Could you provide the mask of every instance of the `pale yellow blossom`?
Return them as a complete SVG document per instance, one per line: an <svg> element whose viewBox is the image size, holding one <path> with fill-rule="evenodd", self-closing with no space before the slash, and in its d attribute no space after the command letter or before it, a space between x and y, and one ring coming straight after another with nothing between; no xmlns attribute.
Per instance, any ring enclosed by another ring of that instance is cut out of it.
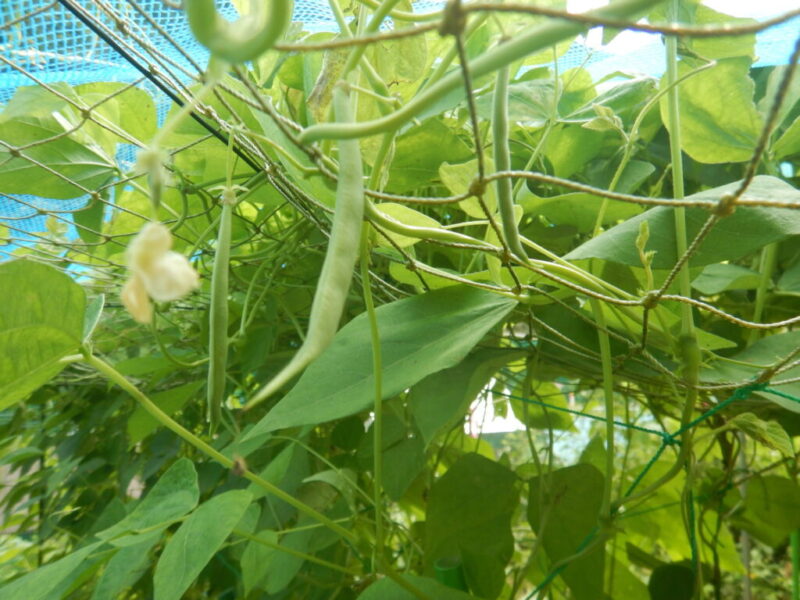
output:
<svg viewBox="0 0 800 600"><path fill-rule="evenodd" d="M149 323L152 318L152 309L150 299L160 302L168 302L182 298L198 287L200 278L185 256L171 250L172 238L169 229L162 224L152 222L145 225L129 245L127 252L127 259L131 277L122 289L122 301L125 307L138 322Z"/></svg>

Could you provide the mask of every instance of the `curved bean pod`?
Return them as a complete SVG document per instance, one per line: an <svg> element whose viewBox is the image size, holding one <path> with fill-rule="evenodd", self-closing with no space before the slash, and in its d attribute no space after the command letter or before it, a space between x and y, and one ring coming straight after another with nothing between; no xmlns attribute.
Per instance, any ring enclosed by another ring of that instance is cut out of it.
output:
<svg viewBox="0 0 800 600"><path fill-rule="evenodd" d="M210 51L213 56L234 64L241 63L255 59L273 46L287 28L291 20L293 7L293 0L257 0L251 4L251 13L233 22L229 22L218 14L213 0L186 0L184 4L190 27L197 40Z"/></svg>
<svg viewBox="0 0 800 600"><path fill-rule="evenodd" d="M508 93L509 71L508 65L497 70L496 84L493 101L493 119L492 123L493 139L493 152L496 171L506 171L511 169L510 160L508 113ZM505 241L510 251L523 261L527 260L527 255L521 243L514 212L514 202L512 192L511 178L501 178L496 181L497 200Z"/></svg>
<svg viewBox="0 0 800 600"><path fill-rule="evenodd" d="M364 209L363 166L358 142L354 139L339 142L339 171L336 195L336 203L329 244L313 300L306 339L291 361L264 387L250 401L244 409L252 408L278 390L298 374L330 344L337 330L343 312L353 273L358 258ZM341 123L353 122L353 111L348 92L343 85L337 85L333 94L334 113L337 121Z"/></svg>
<svg viewBox="0 0 800 600"><path fill-rule="evenodd" d="M493 250L494 246L486 241L477 239L470 236L446 229L408 225L397 220L382 212L371 202L367 200L366 209L367 217L376 224L393 233L404 236L424 240L434 240L449 243L468 244Z"/></svg>
<svg viewBox="0 0 800 600"><path fill-rule="evenodd" d="M299 136L300 142L307 143L324 139L353 139L396 130L448 93L461 87L463 83L460 71L454 70L411 100L402 108L380 118L355 124L329 123L314 125L304 130ZM587 27L579 23L553 20L544 24L531 26L523 30L511 40L485 53L470 63L470 71L474 79L489 74L500 68L584 31ZM645 12L665 0L622 0L586 14L607 18L633 18Z"/></svg>

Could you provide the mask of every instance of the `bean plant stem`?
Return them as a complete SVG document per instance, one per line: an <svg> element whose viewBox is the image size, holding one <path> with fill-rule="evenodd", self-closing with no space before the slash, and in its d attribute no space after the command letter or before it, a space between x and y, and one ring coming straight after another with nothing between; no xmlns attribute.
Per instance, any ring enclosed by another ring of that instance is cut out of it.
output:
<svg viewBox="0 0 800 600"><path fill-rule="evenodd" d="M237 528L233 530L234 534L246 539L283 553L299 558L302 560L321 565L327 568L353 576L357 576L361 574L356 571L303 552L297 550L290 547L250 533Z"/></svg>
<svg viewBox="0 0 800 600"><path fill-rule="evenodd" d="M763 248L760 259L759 272L759 282L756 294L753 317L752 320L757 323L762 320L768 289L777 261L777 256L778 244L774 243L768 245ZM751 343L758 339L761 331L757 329L753 329L750 333L750 341Z"/></svg>
<svg viewBox="0 0 800 600"><path fill-rule="evenodd" d="M120 373L110 365L87 351L84 355L84 361L113 383L120 387L132 396L154 419L200 451L229 469L233 466L233 461L187 430L161 410L156 404ZM301 513L319 522L349 541L354 542L358 540L356 535L321 513L303 503L274 485L248 470L244 470L242 476L259 486L270 494L292 506Z"/></svg>
<svg viewBox="0 0 800 600"><path fill-rule="evenodd" d="M676 84L678 78L677 37L670 36L666 39L667 57L667 84L670 89L667 95L670 147L672 170L673 196L676 200L685 198L684 177L681 148L681 129L679 95L679 90ZM675 219L676 247L677 257L682 256L688 247L686 225L685 209L681 207L675 207L674 211ZM694 327L691 305L682 304L682 334L687 335L693 335ZM691 287L688 260L679 273L679 281L680 293L686 297L691 297ZM672 22L678 22L680 0L672 0L670 8Z"/></svg>
<svg viewBox="0 0 800 600"><path fill-rule="evenodd" d="M603 494L600 515L601 520L609 519L611 512L611 495L613 487L615 447L614 442L615 425L614 420L614 387L612 361L610 342L602 302L592 297L590 300L594 317L598 327L598 335L601 359L605 405L606 431L606 469Z"/></svg>
<svg viewBox="0 0 800 600"><path fill-rule="evenodd" d="M360 267L364 300L370 325L370 329L373 359L374 383L374 395L373 449L374 459L373 463L375 518L375 553L374 567L383 563L384 531L382 513L382 473L383 469L382 454L383 445L382 441L383 425L382 396L382 361L379 330L375 308L370 285L369 264L370 260L369 245L369 225L365 222L362 228Z"/></svg>

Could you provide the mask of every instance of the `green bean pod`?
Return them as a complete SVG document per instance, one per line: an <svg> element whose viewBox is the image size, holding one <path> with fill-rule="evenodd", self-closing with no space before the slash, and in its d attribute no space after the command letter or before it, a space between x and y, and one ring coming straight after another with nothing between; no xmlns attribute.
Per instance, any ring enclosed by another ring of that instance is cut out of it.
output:
<svg viewBox="0 0 800 600"><path fill-rule="evenodd" d="M291 21L293 6L293 0L256 0L251 3L251 13L234 22L230 22L218 14L213 0L185 0L184 5L191 31L199 42L209 50L213 56L234 64L241 63L253 60L272 47L283 34Z"/></svg>
<svg viewBox="0 0 800 600"><path fill-rule="evenodd" d="M508 95L509 67L505 66L497 70L496 83L493 101L493 120L492 124L494 161L497 171L507 171L511 169L510 160L508 110ZM527 255L521 242L514 212L514 204L511 179L505 177L497 180L496 185L498 208L500 214L505 241L511 252L521 260L527 260Z"/></svg>
<svg viewBox="0 0 800 600"><path fill-rule="evenodd" d="M232 210L236 199L232 190L226 190L222 196L222 207L219 225L217 243L211 282L211 298L209 324L209 363L207 383L207 417L210 433L213 435L221 420L221 408L225 390L228 347L228 289Z"/></svg>
<svg viewBox="0 0 800 600"><path fill-rule="evenodd" d="M299 138L303 144L326 139L348 139L364 137L396 130L425 110L431 108L437 101L453 91L463 87L463 79L460 71L456 69L446 75L407 102L402 108L379 118L354 124L324 123L311 126L302 131ZM585 24L554 19L543 24L530 26L522 30L509 41L490 50L470 62L470 72L474 79L486 75L523 58L583 32L588 28ZM660 4L665 0L620 0L605 7L585 13L590 16L625 19L634 18Z"/></svg>
<svg viewBox="0 0 800 600"><path fill-rule="evenodd" d="M457 232L442 228L424 227L405 224L380 211L371 201L366 202L366 216L377 225L397 235L424 240L434 240L449 243L466 244L493 249L492 244Z"/></svg>
<svg viewBox="0 0 800 600"><path fill-rule="evenodd" d="M255 395L244 408L249 409L277 391L298 374L330 344L338 328L350 286L354 269L358 258L364 209L363 169L359 145L357 140L347 140L339 142L339 168L335 207L329 244L313 300L306 339L291 361L265 386ZM335 117L338 123L353 122L354 116L348 90L340 83L333 91L333 100Z"/></svg>

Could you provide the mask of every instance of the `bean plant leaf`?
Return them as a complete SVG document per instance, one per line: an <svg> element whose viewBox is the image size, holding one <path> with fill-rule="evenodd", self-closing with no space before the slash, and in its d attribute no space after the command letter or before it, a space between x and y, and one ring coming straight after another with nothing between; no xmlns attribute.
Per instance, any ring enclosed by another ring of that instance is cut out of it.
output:
<svg viewBox="0 0 800 600"><path fill-rule="evenodd" d="M99 294L91 299L86 306L83 330L83 340L85 341L89 340L98 324L103 313L103 309L105 305L105 294Z"/></svg>
<svg viewBox="0 0 800 600"><path fill-rule="evenodd" d="M568 558L585 548L598 534L598 518L604 486L604 475L592 464L582 463L554 471L542 477L537 477L530 482L530 494L528 508L528 518L531 526L541 540L552 565ZM603 597L604 554L601 548L594 548L577 559L571 560L560 574L571 590L576 600L595 600Z"/></svg>
<svg viewBox="0 0 800 600"><path fill-rule="evenodd" d="M762 119L753 100L755 85L749 74L750 58L731 58L719 60L716 65L684 81L679 87L680 121L682 148L688 155L699 162L709 164L747 161L751 158L763 125ZM667 97L661 99L661 115L666 127L670 128ZM700 65L681 62L679 66L679 76L685 75ZM662 82L662 90L666 83L666 77Z"/></svg>
<svg viewBox="0 0 800 600"><path fill-rule="evenodd" d="M193 463L187 458L181 458L174 463L159 479L153 487L125 518L113 526L98 533L98 537L107 540L127 532L153 528L159 525L171 523L185 515L197 505L199 494L197 475Z"/></svg>
<svg viewBox="0 0 800 600"><path fill-rule="evenodd" d="M166 415L172 415L180 410L201 389L205 382L201 381L193 381L180 386L153 394L151 398ZM127 429L130 447L134 445L146 437L159 427L159 422L140 406L138 406L128 420Z"/></svg>
<svg viewBox="0 0 800 600"><path fill-rule="evenodd" d="M478 161L474 159L463 163L455 164L443 163L438 168L438 175L442 182L454 196L466 193L478 175ZM459 208L469 216L481 219L485 218L485 213L478 200L472 196L458 203ZM495 185L489 185L486 189L483 200L488 210L492 212L496 209ZM486 169L490 171L494 170L494 162L488 158L485 162Z"/></svg>
<svg viewBox="0 0 800 600"><path fill-rule="evenodd" d="M92 112L95 118L105 123L113 123L125 132L139 141L146 142L150 140L156 132L158 123L157 110L153 96L144 87L133 87L126 83L112 82L93 82L74 87L75 93L83 100L85 104L93 106Z"/></svg>
<svg viewBox="0 0 800 600"><path fill-rule="evenodd" d="M419 432L409 426L394 414L390 412L384 416L382 453L384 468L382 483L387 496L394 500L400 500L408 487L425 466L425 444ZM371 471L374 463L374 437L372 429L364 436L357 457L359 465L364 471Z"/></svg>
<svg viewBox="0 0 800 600"><path fill-rule="evenodd" d="M514 308L516 301L487 291L461 286L453 286L386 304L376 310L381 342L384 400L392 397L429 375L458 363L484 336ZM312 363L285 397L247 434L247 438L288 427L322 423L351 415L366 409L374 403L374 381L369 320L364 312L342 328L330 346Z"/></svg>
<svg viewBox="0 0 800 600"><path fill-rule="evenodd" d="M159 540L161 536L152 536L143 540L139 543L121 548L109 561L105 567L95 587L91 600L116 600L124 596L124 592L131 586L147 571L151 559L149 553Z"/></svg>
<svg viewBox="0 0 800 600"><path fill-rule="evenodd" d="M720 360L710 363L708 367L701 371L701 380L722 383L751 381L765 369L786 358L800 346L800 331L791 331L776 334L759 339L744 350L730 357L736 362ZM777 386L776 389L791 397L784 397L766 391L757 391L753 393L790 412L800 413L800 401L793 401L792 396L800 399L800 382ZM791 379L800 376L800 367L795 367L781 373L780 378Z"/></svg>
<svg viewBox="0 0 800 600"><path fill-rule="evenodd" d="M796 509L800 504L800 486L795 482L785 477L774 475L767 475L749 480L745 496L746 516L750 513L760 521L781 532L784 538L790 532L800 527L800 512Z"/></svg>
<svg viewBox="0 0 800 600"><path fill-rule="evenodd" d="M277 545L279 540L278 534L270 530L262 530L255 535L264 542L253 540L249 541L240 560L245 595L249 595L251 590L258 588L263 588L270 575L272 562L279 550L269 545Z"/></svg>
<svg viewBox="0 0 800 600"><path fill-rule="evenodd" d="M50 600L53 596L53 592L58 588L68 582L71 576L77 575L77 571L94 551L102 544L94 543L85 546L55 561L37 569L11 582L0 587L0 600Z"/></svg>
<svg viewBox="0 0 800 600"><path fill-rule="evenodd" d="M448 429L463 417L469 405L498 369L512 360L524 356L525 352L498 348L480 348L466 357L457 365L430 375L412 387L409 397L409 406L426 446L432 442L439 433Z"/></svg>
<svg viewBox="0 0 800 600"><path fill-rule="evenodd" d="M776 159L783 159L800 154L800 117L799 115L781 135L775 143L773 148Z"/></svg>
<svg viewBox="0 0 800 600"><path fill-rule="evenodd" d="M470 590L481 598L494 599L501 592L505 578L504 570L513 553L513 537L511 531L511 518L518 500L515 475L507 468L477 454L465 454L432 486L429 497L426 521L425 560L429 571L438 559L460 558Z"/></svg>
<svg viewBox="0 0 800 600"><path fill-rule="evenodd" d="M14 292L5 295L0 316L0 410L13 405L58 374L65 366L59 359L78 351L83 337L83 325L86 300L84 290L67 275L52 267L28 260L16 260L0 265L0 289Z"/></svg>
<svg viewBox="0 0 800 600"><path fill-rule="evenodd" d="M766 421L759 419L755 414L748 412L737 414L731 421L733 425L758 442L776 450L780 452L783 456L790 457L794 456L794 450L791 439L781 425L774 421Z"/></svg>
<svg viewBox="0 0 800 600"><path fill-rule="evenodd" d="M424 593L429 597L438 600L474 600L475 597L463 592L446 586L431 578L405 574L401 576L406 582ZM372 584L358 596L358 600L415 600L417 596L390 578L382 578Z"/></svg>
<svg viewBox="0 0 800 600"><path fill-rule="evenodd" d="M0 149L0 192L7 194L29 194L47 198L66 199L78 197L103 185L116 173L116 166L100 147L90 145L67 135L67 125L51 116L27 116L10 119L2 119L0 114L0 138L6 143L21 149L17 157L4 144ZM47 139L47 143L35 143Z"/></svg>
<svg viewBox="0 0 800 600"><path fill-rule="evenodd" d="M557 226L568 226L575 229L580 233L589 233L593 231L603 202L601 198L590 194L579 192L569 193L546 197L538 197L526 188L522 188L516 202L523 208L524 213L545 218L549 224ZM610 200L607 204L602 223L604 225L612 225L641 213L641 208L634 204Z"/></svg>
<svg viewBox="0 0 800 600"><path fill-rule="evenodd" d="M694 596L694 591L696 576L689 565L678 563L671 563L660 566L653 571L648 583L648 589L651 600L691 600Z"/></svg>
<svg viewBox="0 0 800 600"><path fill-rule="evenodd" d="M456 136L451 129L446 126L437 118L427 120L417 127L398 137L396 144L395 156L390 172L387 190L401 193L413 189L428 185L437 177L439 166L444 162L459 163L467 160L473 156L473 152L460 137Z"/></svg>
<svg viewBox="0 0 800 600"><path fill-rule="evenodd" d="M715 295L728 290L739 289L756 289L760 283L761 277L757 272L742 266L733 264L710 264L692 281L692 287L705 295Z"/></svg>
<svg viewBox="0 0 800 600"><path fill-rule="evenodd" d="M153 580L155 600L180 600L186 591L220 547L237 524L252 500L251 494L243 490L232 490L214 497L204 503L191 514L167 543L156 566Z"/></svg>
<svg viewBox="0 0 800 600"><path fill-rule="evenodd" d="M739 207L732 215L717 222L691 259L690 264L697 267L741 258L771 243L778 242L800 233L800 211L785 208ZM666 206L660 206L642 213L586 242L566 255L566 259L597 258L639 267L641 263L635 244L641 221L649 222L650 237L644 250L656 252L652 265L654 269L672 269L677 259L676 251L674 209ZM800 191L780 179L770 176L757 176L747 191L744 198L768 200L789 205L800 205ZM687 208L686 213L688 239L692 240L709 217L709 212L701 208ZM736 182L688 196L690 200L719 201L724 194L734 192L740 183Z"/></svg>

